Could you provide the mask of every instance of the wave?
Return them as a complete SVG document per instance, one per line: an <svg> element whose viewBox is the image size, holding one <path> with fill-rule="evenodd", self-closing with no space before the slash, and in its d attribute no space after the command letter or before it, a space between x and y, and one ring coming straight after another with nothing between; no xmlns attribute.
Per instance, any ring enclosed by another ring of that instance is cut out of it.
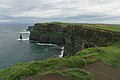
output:
<svg viewBox="0 0 120 80"><path fill-rule="evenodd" d="M35 43L38 45L43 45L52 46L59 47L55 44L51 44L43 43Z"/></svg>
<svg viewBox="0 0 120 80"><path fill-rule="evenodd" d="M25 32L27 30L21 30Z"/></svg>
<svg viewBox="0 0 120 80"><path fill-rule="evenodd" d="M19 39L21 38L17 39L17 40L22 41L28 41L30 39L28 38Z"/></svg>
<svg viewBox="0 0 120 80"><path fill-rule="evenodd" d="M60 55L56 55L52 57L55 58L57 57L58 58L62 58L64 55L64 50L62 50L61 52L60 50Z"/></svg>

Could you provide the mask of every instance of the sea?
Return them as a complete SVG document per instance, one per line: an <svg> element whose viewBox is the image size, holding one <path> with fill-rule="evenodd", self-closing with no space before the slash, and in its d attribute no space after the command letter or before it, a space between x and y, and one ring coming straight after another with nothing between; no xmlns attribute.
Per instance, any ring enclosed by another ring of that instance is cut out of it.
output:
<svg viewBox="0 0 120 80"><path fill-rule="evenodd" d="M19 23L11 24L7 24L3 23L5 24L0 24L0 69L6 68L15 64L25 62L36 61L40 61L50 58L60 57L58 56L61 55L61 51L57 48L58 46L54 44L37 43L30 43L29 38L30 32L26 30L29 25L33 25L34 24L21 23L17 24ZM23 38L21 41L19 38L19 37L21 33Z"/></svg>

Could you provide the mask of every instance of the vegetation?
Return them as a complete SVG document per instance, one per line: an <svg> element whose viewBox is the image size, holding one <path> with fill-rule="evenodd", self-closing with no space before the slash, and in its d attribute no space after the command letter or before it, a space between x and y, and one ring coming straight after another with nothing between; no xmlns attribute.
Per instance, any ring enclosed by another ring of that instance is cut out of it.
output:
<svg viewBox="0 0 120 80"><path fill-rule="evenodd" d="M100 60L110 65L114 65L114 66L118 64L120 61L120 42L118 42L112 45L107 47L103 47L89 48L81 51L77 53L77 55L71 57L57 58L53 58L43 61L35 61L27 63L20 63L12 66L6 69L0 71L0 78L4 80L20 80L21 78L25 78L31 75L33 75L38 74L38 73L42 75L46 73L54 73L62 75L62 76L71 77L77 80L80 80L81 77L79 76L84 75L83 77L87 76L85 80L91 80L90 76L88 72L84 73L84 71L82 72L79 70L78 71L77 73L76 67L78 70L78 68L80 69L81 68L88 65L89 64L94 62L98 60ZM61 73L61 69L63 70Z"/></svg>
<svg viewBox="0 0 120 80"><path fill-rule="evenodd" d="M68 23L60 22L47 22L47 24L61 24L66 25Z"/></svg>
<svg viewBox="0 0 120 80"><path fill-rule="evenodd" d="M0 72L0 77L1 79L10 80L21 80L19 79L24 78L31 75L38 74L38 73L42 75L43 74L51 72L56 72L54 71L58 70L62 67L67 69L72 68L78 68L82 67L91 62L93 62L93 60L85 60L78 57L80 56L75 56L77 57L73 57L67 58L69 57L65 58L62 58L50 59L43 61L35 61L27 63L23 63L17 64L1 71Z"/></svg>
<svg viewBox="0 0 120 80"><path fill-rule="evenodd" d="M48 24L57 25L64 26L65 27L70 24L79 25L83 25L89 27L101 29L107 30L111 31L120 32L120 25L108 24L84 24L80 23L82 24L78 23L70 23L56 22L48 22L44 23L38 23L34 24L37 26L38 25L47 26Z"/></svg>
<svg viewBox="0 0 120 80"><path fill-rule="evenodd" d="M33 26L40 26L38 25L45 26L52 25L56 25L60 26L65 27L69 24L68 23L58 22L47 22L45 23L37 23Z"/></svg>
<svg viewBox="0 0 120 80"><path fill-rule="evenodd" d="M84 70L77 68L73 68L75 69L69 69L62 71L60 71L54 72L64 77L66 77L66 76L70 78L72 80L93 80L92 74L91 73Z"/></svg>
<svg viewBox="0 0 120 80"><path fill-rule="evenodd" d="M82 25L95 28L107 30L111 31L120 32L120 25L113 25L101 24L84 24Z"/></svg>
<svg viewBox="0 0 120 80"><path fill-rule="evenodd" d="M113 66L118 65L116 64L120 62L120 42L118 42L112 45L107 47L103 47L89 48L81 51L77 53L77 55L82 57L85 58L90 58L99 60L104 62L108 64Z"/></svg>

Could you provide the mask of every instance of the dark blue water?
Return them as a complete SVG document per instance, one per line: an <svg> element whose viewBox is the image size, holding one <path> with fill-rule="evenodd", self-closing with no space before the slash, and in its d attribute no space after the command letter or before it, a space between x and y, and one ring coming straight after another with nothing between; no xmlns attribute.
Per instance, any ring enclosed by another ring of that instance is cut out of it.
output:
<svg viewBox="0 0 120 80"><path fill-rule="evenodd" d="M5 68L10 66L19 62L26 62L39 60L43 60L48 58L55 57L55 56L60 54L60 52L55 46L51 45L39 45L35 43L30 43L28 39L29 37L29 32L26 32L25 30L29 24L0 24L0 68ZM23 40L19 40L19 34L21 33L23 37Z"/></svg>

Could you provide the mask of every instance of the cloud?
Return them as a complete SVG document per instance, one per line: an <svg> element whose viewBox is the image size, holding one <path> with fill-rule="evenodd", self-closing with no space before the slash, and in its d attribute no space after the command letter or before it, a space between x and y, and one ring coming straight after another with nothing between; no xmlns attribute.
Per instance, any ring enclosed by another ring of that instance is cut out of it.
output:
<svg viewBox="0 0 120 80"><path fill-rule="evenodd" d="M11 6L7 6L7 5L0 4L0 8L11 8Z"/></svg>
<svg viewBox="0 0 120 80"><path fill-rule="evenodd" d="M5 21L10 20L18 22L23 20L24 21L29 22L40 21L44 21L44 22L49 20L50 21L64 21L71 22L69 21L76 22L102 22L100 23L108 22L119 23L120 17L120 4L119 6L120 0L0 0L0 14L1 18L0 19Z"/></svg>
<svg viewBox="0 0 120 80"><path fill-rule="evenodd" d="M15 20L0 20L0 22L13 22Z"/></svg>

